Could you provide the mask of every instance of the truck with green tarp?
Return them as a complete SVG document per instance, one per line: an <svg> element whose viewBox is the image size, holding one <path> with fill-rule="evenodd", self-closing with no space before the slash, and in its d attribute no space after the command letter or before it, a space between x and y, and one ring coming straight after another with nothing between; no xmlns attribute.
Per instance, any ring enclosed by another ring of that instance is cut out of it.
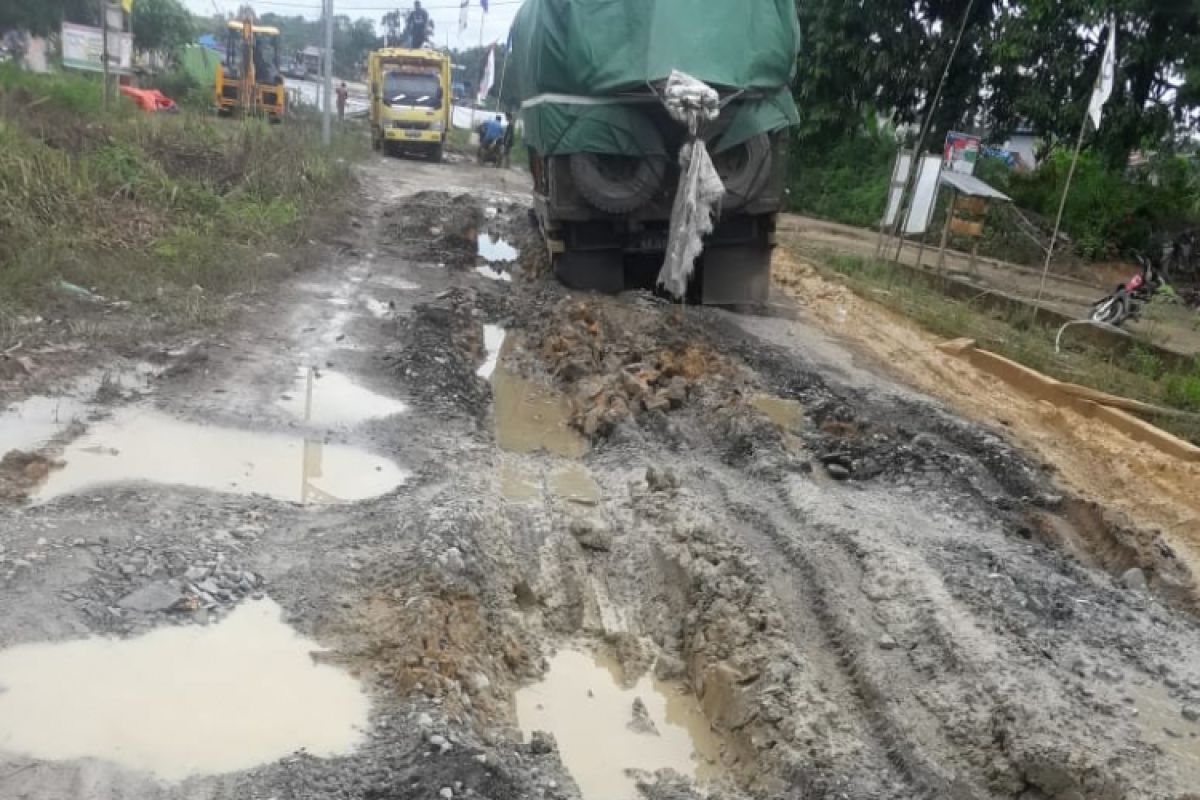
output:
<svg viewBox="0 0 1200 800"><path fill-rule="evenodd" d="M689 293L711 303L763 302L767 296L776 217L784 201L788 128L799 121L790 89L800 42L794 0L526 0L514 21L509 79L515 81L534 185L535 209L560 281L573 288L613 292L640 285L662 265L680 171L680 149L691 134L663 106L664 85L674 73L684 73L716 90L720 98L720 116L704 122L698 133L725 187Z"/></svg>

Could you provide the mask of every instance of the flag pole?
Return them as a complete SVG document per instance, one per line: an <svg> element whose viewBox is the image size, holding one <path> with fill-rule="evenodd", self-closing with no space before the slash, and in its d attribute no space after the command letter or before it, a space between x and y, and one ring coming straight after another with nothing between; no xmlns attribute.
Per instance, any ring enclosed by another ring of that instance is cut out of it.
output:
<svg viewBox="0 0 1200 800"><path fill-rule="evenodd" d="M1059 205L1052 235L1046 251L1046 256L1038 291L1035 297L1032 320L1036 321L1045 287L1054 250L1060 232L1062 220L1074 175L1076 171L1089 118L1093 120L1098 130L1100 124L1103 107L1111 95L1115 82L1116 60L1116 17L1111 17L1109 23L1109 37L1102 60L1100 71L1096 79L1089 104L1083 116L1072 159Z"/></svg>
<svg viewBox="0 0 1200 800"><path fill-rule="evenodd" d="M1085 113L1076 142L1072 159L1058 208L1052 235L1046 251L1046 256L1038 290L1035 297L1032 320L1036 321L1040 301L1043 295L1054 250L1060 231L1068 197L1079 158L1087 126L1089 115Z"/></svg>

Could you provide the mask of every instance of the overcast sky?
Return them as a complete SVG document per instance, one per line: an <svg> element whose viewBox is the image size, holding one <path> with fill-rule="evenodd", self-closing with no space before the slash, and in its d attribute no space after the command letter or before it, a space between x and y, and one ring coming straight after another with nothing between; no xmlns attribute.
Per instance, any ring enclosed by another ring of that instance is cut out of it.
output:
<svg viewBox="0 0 1200 800"><path fill-rule="evenodd" d="M485 15L480 6L480 0L470 0L468 29L462 33L459 28L459 0L421 0L435 22L436 41L438 45L459 49L479 45L482 21L484 44L505 41L512 21L523 0L489 0L490 11ZM216 10L233 13L244 2L249 2L259 14L272 13L316 19L321 16L321 0L199 0L182 0L195 14L210 15ZM334 0L334 14L344 14L353 18L368 17L375 22L377 30L381 31L380 19L388 10L411 7L411 0L391 3L386 0Z"/></svg>

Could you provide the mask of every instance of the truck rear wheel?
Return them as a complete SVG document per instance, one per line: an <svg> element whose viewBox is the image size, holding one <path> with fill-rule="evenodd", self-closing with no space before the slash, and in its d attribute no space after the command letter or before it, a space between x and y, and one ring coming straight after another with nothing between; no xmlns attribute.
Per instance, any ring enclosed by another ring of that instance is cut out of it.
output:
<svg viewBox="0 0 1200 800"><path fill-rule="evenodd" d="M661 157L647 157L641 158L592 153L576 153L569 157L571 172L576 186L585 199L597 209L614 214L622 214L634 211L648 203L660 191L667 172L667 160Z"/></svg>
<svg viewBox="0 0 1200 800"><path fill-rule="evenodd" d="M771 141L767 134L759 134L738 145L714 156L714 164L725 186L725 193L722 203L722 209L731 211L741 209L762 194L770 180L773 163Z"/></svg>

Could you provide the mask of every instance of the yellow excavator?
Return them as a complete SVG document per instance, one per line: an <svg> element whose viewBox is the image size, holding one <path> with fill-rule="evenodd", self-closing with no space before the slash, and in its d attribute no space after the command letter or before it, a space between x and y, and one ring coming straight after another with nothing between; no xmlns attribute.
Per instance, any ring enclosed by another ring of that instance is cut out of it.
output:
<svg viewBox="0 0 1200 800"><path fill-rule="evenodd" d="M280 32L277 28L255 25L249 18L241 21L232 20L228 23L225 56L216 73L215 94L216 106L219 114L265 115L271 122L282 122L286 108L286 90L280 64Z"/></svg>

